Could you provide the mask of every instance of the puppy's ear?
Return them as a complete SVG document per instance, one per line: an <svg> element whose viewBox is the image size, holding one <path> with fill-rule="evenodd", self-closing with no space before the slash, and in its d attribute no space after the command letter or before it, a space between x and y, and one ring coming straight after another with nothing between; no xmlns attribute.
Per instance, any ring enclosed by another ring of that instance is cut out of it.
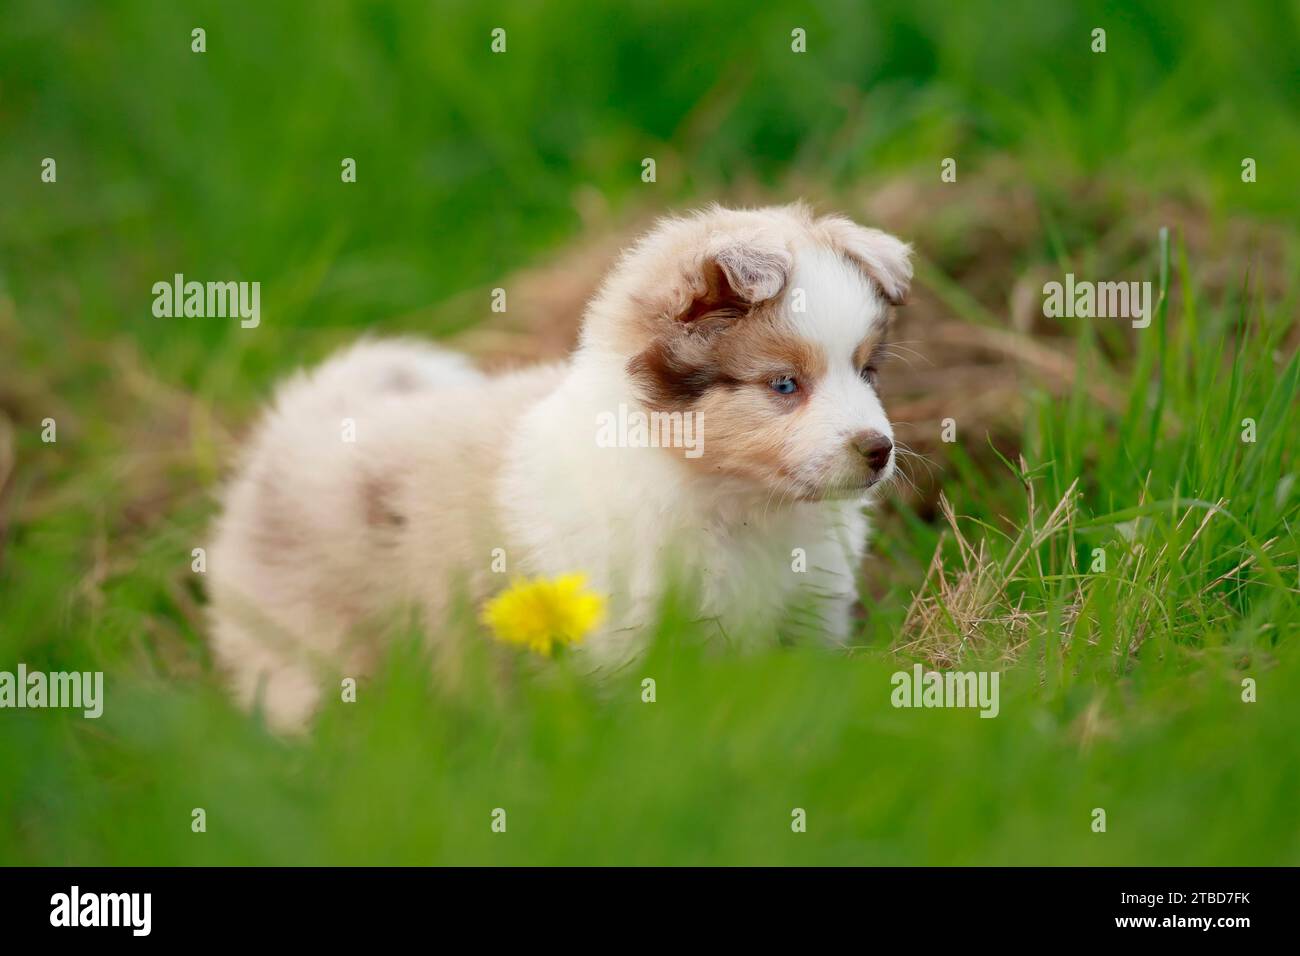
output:
<svg viewBox="0 0 1300 956"><path fill-rule="evenodd" d="M902 305L906 300L913 274L910 246L893 236L880 230L864 227L840 216L828 216L818 221L824 233L837 249L860 268L881 290L886 300L893 305Z"/></svg>
<svg viewBox="0 0 1300 956"><path fill-rule="evenodd" d="M784 290L793 267L793 257L783 243L773 238L757 236L723 236L709 243L696 261L689 267L682 293L676 304L676 319L689 325L733 319L744 314L757 305L775 298Z"/></svg>

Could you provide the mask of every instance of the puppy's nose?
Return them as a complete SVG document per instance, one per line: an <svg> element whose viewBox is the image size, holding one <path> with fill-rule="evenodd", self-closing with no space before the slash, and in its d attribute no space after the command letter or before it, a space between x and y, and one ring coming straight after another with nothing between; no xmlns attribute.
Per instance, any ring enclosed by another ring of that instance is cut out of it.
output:
<svg viewBox="0 0 1300 956"><path fill-rule="evenodd" d="M882 471L888 464L893 448L893 444L891 440L877 431L868 430L858 433L852 437L851 444L866 460L869 466L876 472Z"/></svg>

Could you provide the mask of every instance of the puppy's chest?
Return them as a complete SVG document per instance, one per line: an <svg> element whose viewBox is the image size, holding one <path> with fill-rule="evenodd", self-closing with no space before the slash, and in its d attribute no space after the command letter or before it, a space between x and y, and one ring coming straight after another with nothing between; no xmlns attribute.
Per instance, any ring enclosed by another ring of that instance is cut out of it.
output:
<svg viewBox="0 0 1300 956"><path fill-rule="evenodd" d="M706 610L729 617L745 617L770 613L784 606L801 587L811 538L821 534L815 522L787 520L743 521L725 524L705 522L681 529L681 551L693 580L698 586Z"/></svg>

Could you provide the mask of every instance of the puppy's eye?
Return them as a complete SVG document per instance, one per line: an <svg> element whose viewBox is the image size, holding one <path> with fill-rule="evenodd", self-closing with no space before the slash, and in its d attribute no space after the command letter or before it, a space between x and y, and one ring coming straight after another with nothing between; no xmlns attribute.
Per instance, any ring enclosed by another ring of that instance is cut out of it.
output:
<svg viewBox="0 0 1300 956"><path fill-rule="evenodd" d="M782 395L789 395L795 393L798 389L798 384L793 377L786 375L773 380L768 384L772 390Z"/></svg>
<svg viewBox="0 0 1300 956"><path fill-rule="evenodd" d="M866 382L874 387L877 383L878 375L878 368L874 365L866 365L861 371L861 376Z"/></svg>

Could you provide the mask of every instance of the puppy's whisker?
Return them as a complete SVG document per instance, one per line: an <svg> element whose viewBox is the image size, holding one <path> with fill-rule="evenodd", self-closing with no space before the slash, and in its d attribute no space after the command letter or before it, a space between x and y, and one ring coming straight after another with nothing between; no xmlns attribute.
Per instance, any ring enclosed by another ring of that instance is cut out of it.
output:
<svg viewBox="0 0 1300 956"><path fill-rule="evenodd" d="M896 469L893 475L891 475L889 481L896 484L899 479L905 482L911 489L914 494L920 496L920 489L910 475L901 469Z"/></svg>
<svg viewBox="0 0 1300 956"><path fill-rule="evenodd" d="M878 349L878 354L891 361L905 365L909 369L913 367L913 362L911 357L902 354L889 347ZM924 360L929 361L926 357L912 350L908 350L918 357Z"/></svg>
<svg viewBox="0 0 1300 956"><path fill-rule="evenodd" d="M900 461L918 462L926 466L929 473L933 475L935 470L940 466L927 456L917 452L912 449L905 443L895 440L895 450L899 457Z"/></svg>
<svg viewBox="0 0 1300 956"><path fill-rule="evenodd" d="M881 347L881 353L889 356L893 356L897 354L896 350L910 353L911 355L924 361L928 364L933 365L933 360L925 354L915 349L908 348L905 343L891 342Z"/></svg>

